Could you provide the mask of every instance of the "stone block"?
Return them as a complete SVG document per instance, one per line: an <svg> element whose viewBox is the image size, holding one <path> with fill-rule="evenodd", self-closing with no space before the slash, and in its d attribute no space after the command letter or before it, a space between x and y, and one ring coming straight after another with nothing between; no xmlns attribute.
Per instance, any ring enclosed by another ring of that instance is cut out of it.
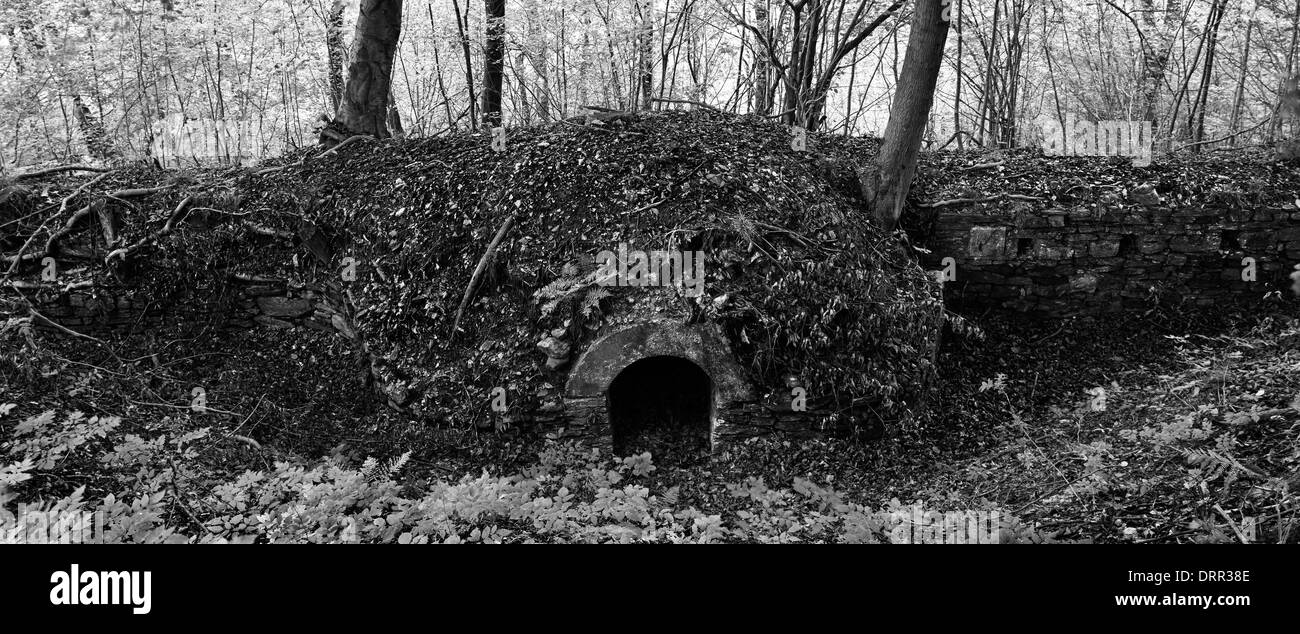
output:
<svg viewBox="0 0 1300 634"><path fill-rule="evenodd" d="M1005 257L1007 252L1007 235L1006 227L985 227L977 226L970 229L968 241L967 254L973 259L989 259Z"/></svg>
<svg viewBox="0 0 1300 634"><path fill-rule="evenodd" d="M279 297L262 297L257 300L258 306L264 316L276 318L295 318L304 316L313 311L313 306L309 301Z"/></svg>

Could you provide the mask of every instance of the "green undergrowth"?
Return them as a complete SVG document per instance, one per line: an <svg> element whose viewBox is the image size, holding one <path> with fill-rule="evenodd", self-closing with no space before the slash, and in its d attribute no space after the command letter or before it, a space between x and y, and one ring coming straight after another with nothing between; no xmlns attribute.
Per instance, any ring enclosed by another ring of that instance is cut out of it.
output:
<svg viewBox="0 0 1300 634"><path fill-rule="evenodd" d="M34 512L53 519L81 512L93 514L104 527L97 537L110 542L151 543L368 542L408 544L546 542L616 543L807 542L872 543L959 540L1040 541L1045 538L996 508L983 509L989 518L983 537L965 528L923 532L942 515L920 503L906 505L895 499L878 508L851 501L833 489L796 476L789 488L773 488L756 476L722 486L717 508L702 510L684 501L680 486L656 486L651 477L657 468L649 452L620 459L571 445L550 445L538 455L536 462L507 477L484 472L451 480L403 481L399 477L411 453L388 460L366 459L361 465L345 466L332 459L308 465L279 461L269 469L245 472L225 481L211 481L179 464L193 466L215 439L207 427L176 436L118 435L121 418L47 413L18 422L6 450L23 458L0 469L0 541L29 541ZM101 477L115 479L117 492L91 500L80 486L66 496L19 508L13 491L55 467L71 463L91 464Z"/></svg>

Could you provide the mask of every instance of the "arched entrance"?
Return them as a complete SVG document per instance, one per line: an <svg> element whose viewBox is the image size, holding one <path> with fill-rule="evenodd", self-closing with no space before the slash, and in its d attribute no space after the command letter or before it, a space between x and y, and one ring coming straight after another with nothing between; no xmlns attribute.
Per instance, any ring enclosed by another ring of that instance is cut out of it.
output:
<svg viewBox="0 0 1300 634"><path fill-rule="evenodd" d="M644 442L666 438L645 438L645 431L689 444L696 438L703 437L706 448L730 427L720 414L728 408L755 400L754 392L730 354L729 345L714 325L649 321L616 327L602 334L576 361L565 386L566 431L577 437L585 437L598 444L617 445L621 455L650 450L658 464L667 447ZM672 417L672 423L665 428L664 421L654 417L655 412ZM673 436L672 429L687 434Z"/></svg>
<svg viewBox="0 0 1300 634"><path fill-rule="evenodd" d="M627 455L647 450L657 455L680 451L688 453L709 449L713 415L713 381L703 369L688 359L674 356L660 355L640 359L627 366L612 381L607 391L607 408L616 454Z"/></svg>

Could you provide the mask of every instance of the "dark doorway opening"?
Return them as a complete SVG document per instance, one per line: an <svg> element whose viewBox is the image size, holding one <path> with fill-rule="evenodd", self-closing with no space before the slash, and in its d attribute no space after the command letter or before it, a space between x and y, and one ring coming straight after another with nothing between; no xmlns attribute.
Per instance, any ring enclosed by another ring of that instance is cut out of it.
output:
<svg viewBox="0 0 1300 634"><path fill-rule="evenodd" d="M711 379L699 366L683 358L667 356L655 356L636 361L623 370L611 383L607 392L607 405L612 429L615 452L624 456L650 450L658 464L707 452L710 445L713 388Z"/></svg>

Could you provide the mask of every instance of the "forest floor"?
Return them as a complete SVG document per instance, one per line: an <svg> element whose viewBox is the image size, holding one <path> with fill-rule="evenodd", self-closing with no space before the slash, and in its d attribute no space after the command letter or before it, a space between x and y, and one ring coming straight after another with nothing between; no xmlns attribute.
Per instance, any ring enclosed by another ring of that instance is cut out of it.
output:
<svg viewBox="0 0 1300 634"><path fill-rule="evenodd" d="M733 445L708 458L657 454L612 461L524 429L492 428L463 380L434 395L451 413L441 427L414 420L378 404L356 348L341 338L313 330L120 334L105 342L31 327L24 310L0 316L0 531L12 501L67 499L82 490L86 500L147 500L148 521L191 536L326 541L350 538L379 541L484 539L554 541L896 541L894 510L995 511L1008 518L1010 538L1029 541L1168 542L1299 541L1300 312L1292 301L1242 310L1176 311L1017 324L1000 317L967 316L986 336L948 335L940 355L934 396L919 422L881 441L763 439ZM857 181L842 170L874 142L818 137L824 161L789 150L786 130L750 119L664 114L622 130L528 129L510 141L518 175L508 180L517 195L539 197L520 208L551 210L527 233L559 240L581 232L550 221L605 217L611 231L624 224L617 213L568 214L580 199L603 209L639 209L675 194L682 210L714 210L719 218L781 199L779 211L801 222L815 221L800 191L847 205ZM285 158L290 170L260 181L266 209L296 208L276 198L297 181L367 194L321 209L374 212L391 238L406 220L386 211L394 199L458 214L430 214L422 243L404 233L411 258L451 252L442 309L454 308L486 240L501 218L469 216L484 193L463 184L486 184L502 160L479 139L458 137ZM1116 192L1140 183L1121 162L1079 159L1045 162L1031 153L1012 153L993 163L966 153L939 156L923 172L916 189L927 200L1011 192L1053 205L1130 204ZM1158 181L1170 203L1191 206L1229 197L1242 207L1292 201L1293 167L1235 157L1172 161L1139 178ZM121 207L132 240L167 221L190 195L233 198L190 175L125 172L104 175L106 190L159 184L158 200ZM195 241L171 241L152 266L185 281L218 270L196 255ZM42 215L79 190L67 179L43 194L33 209L11 205L5 223L39 233ZM279 266L261 238L211 232L210 245L236 245L236 261ZM535 332L518 328L514 356L485 364L506 371L536 370ZM510 324L496 308L480 310L484 323ZM383 173L384 192L341 181L368 182ZM553 243L532 245L540 261L553 256ZM412 333L416 342L438 341L436 329ZM405 183L440 174L413 194ZM295 488L305 478L324 488L305 492ZM203 388L204 409L193 409L195 388ZM150 529L135 541L173 537ZM392 308L387 295L377 294L371 303ZM434 248L450 235L455 249ZM231 184L249 176L235 169Z"/></svg>
<svg viewBox="0 0 1300 634"><path fill-rule="evenodd" d="M841 441L754 441L729 448L713 458L664 464L641 480L649 490L670 491L679 504L735 520L761 491L812 482L869 507L917 503L942 511L996 509L1019 520L1021 539L1114 542L1296 541L1300 534L1300 511L1293 493L1300 480L1300 320L1290 314L1223 316L1169 314L1012 325L988 321L983 340L949 337L943 349L937 397L916 435L866 445ZM128 353L142 342L125 340L96 345L55 333L35 333L23 355L6 358L0 376L6 415L0 419L1 442L12 429L9 423L50 410L121 416L122 431L143 435L162 429L211 428L210 437L227 440L208 456L207 484L213 485L246 469L266 469L278 461L306 462L328 456L345 465L412 452L404 480L455 479L485 471L506 474L528 467L551 440L459 424L436 430L372 405L353 354L330 337L301 336L260 329L208 344L179 342L135 359ZM28 492L60 496L84 485L90 498L116 492L122 485L89 469L70 468L39 474ZM211 411L196 415L183 405L192 386L204 385ZM204 479L187 485L201 491Z"/></svg>

